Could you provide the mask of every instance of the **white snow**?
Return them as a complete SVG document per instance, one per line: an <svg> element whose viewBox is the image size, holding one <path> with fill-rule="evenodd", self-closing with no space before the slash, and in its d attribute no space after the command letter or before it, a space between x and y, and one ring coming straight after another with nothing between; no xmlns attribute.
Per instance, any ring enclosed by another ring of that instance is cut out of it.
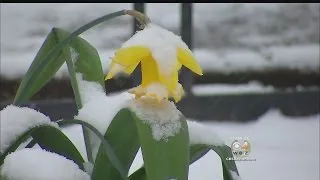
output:
<svg viewBox="0 0 320 180"><path fill-rule="evenodd" d="M237 84L239 85L231 84L233 85L227 84L213 84L197 85L193 85L192 90L192 92L196 95L210 95L215 94L219 95L224 94L229 94L236 93L234 94L249 93L270 93L275 91L274 87L270 86L264 86L258 82L253 81L246 84Z"/></svg>
<svg viewBox="0 0 320 180"><path fill-rule="evenodd" d="M31 149L27 148L12 153L8 155L5 159L1 169L1 175L8 178L8 180L59 180L57 179L66 180L90 180L90 176L80 169L73 161L69 160L64 157L54 153L45 151L40 149Z"/></svg>
<svg viewBox="0 0 320 180"><path fill-rule="evenodd" d="M158 66L160 72L166 75L170 75L174 69L175 65L178 61L176 52L177 48L182 48L189 49L187 45L182 41L181 37L176 35L169 31L160 27L156 24L150 23L142 30L135 33L130 39L123 43L122 47L141 46L148 48L151 52L152 57L156 62Z"/></svg>
<svg viewBox="0 0 320 180"><path fill-rule="evenodd" d="M252 150L248 158L257 160L255 161L235 161L239 170L242 179L251 180L268 180L272 179L276 180L287 179L297 180L304 179L319 179L319 175L318 171L319 167L319 122L320 114L307 117L289 117L282 115L278 110L272 110L262 116L256 121L250 123L206 122L200 123L207 126L207 134L212 134L214 131L227 145L231 145L234 137L249 137L249 141L251 145ZM221 160L215 152L211 151L198 161L194 162L190 167L189 176L189 180L210 180L212 179L223 180L222 173ZM109 117L113 117L118 110L107 109L107 107L100 108L98 105L99 110L95 110L91 107L91 113L88 107L87 113L95 115L97 119L96 126L100 123L103 128L107 126ZM141 151L139 151L130 169L129 175L143 165L143 162ZM123 95L123 94L113 96L114 101L109 101L110 107L117 106ZM108 117L99 119L97 113L101 114L104 113ZM200 137L203 139L209 139L209 137ZM77 134L79 138L83 138L81 135Z"/></svg>
<svg viewBox="0 0 320 180"><path fill-rule="evenodd" d="M208 49L195 49L194 51L195 55L204 71L228 73L239 71L255 70L256 71L265 70L282 69L282 68L302 70L308 72L308 71L319 72L320 63L319 58L320 58L319 53L320 48L319 44L311 44L307 45L278 46L266 47L259 51L255 51L244 49L231 49L231 48L224 50L211 51Z"/></svg>
<svg viewBox="0 0 320 180"><path fill-rule="evenodd" d="M204 72L215 71L228 73L235 71L255 70L281 68L292 68L307 71L314 71L319 72L319 4L282 4L262 3L256 4L250 3L234 4L194 3L194 31L194 53ZM70 31L99 16L122 9L130 9L134 6L130 3L101 4L97 3L73 4L63 3L47 4L11 4L1 3L1 59L0 76L7 79L13 79L23 77L45 38L50 31L52 27L60 27ZM107 73L110 58L125 40L129 39L132 33L132 18L124 16L110 21L80 35L92 44L99 52L103 66L104 73ZM180 17L180 3L147 3L146 11L152 22L179 35ZM54 78L60 78L68 76L67 65L63 65Z"/></svg>
<svg viewBox="0 0 320 180"><path fill-rule="evenodd" d="M236 161L241 178L247 180L271 180L269 179L277 180L288 179L292 180L311 179L319 179L319 130L319 124L320 114L304 117L288 117L283 115L277 110L271 110L263 115L256 121L249 123L230 123L208 122L204 124L212 127L217 134L230 146L235 137L249 137L249 141L251 145L251 152L248 157L250 159L256 159L256 161ZM209 180L213 178L218 180L222 180L222 168L220 163L220 159L212 150L202 158L191 165L189 175L190 180L194 179Z"/></svg>
<svg viewBox="0 0 320 180"><path fill-rule="evenodd" d="M71 59L73 63L73 64L78 60L79 54L73 47L70 47L70 51Z"/></svg>
<svg viewBox="0 0 320 180"><path fill-rule="evenodd" d="M105 97L105 93L102 86L98 83L97 82L87 81L83 79L83 74L81 73L77 73L76 76L77 81L80 95L81 97L82 104L85 104L93 100L99 99Z"/></svg>
<svg viewBox="0 0 320 180"><path fill-rule="evenodd" d="M168 137L173 136L179 132L181 128L181 124L180 119L181 112L177 109L174 103L170 101L164 99L159 102L151 98L145 97L140 98L132 100L129 104L129 108L135 113L137 117L145 123L149 124L151 126L153 138L156 140L162 140L167 141Z"/></svg>
<svg viewBox="0 0 320 180"><path fill-rule="evenodd" d="M106 96L106 95L100 84L83 80L81 74L77 74L77 78L81 97L83 105L83 107L79 110L78 114L73 118L82 120L87 122L94 126L101 134L105 134L105 133L113 118L119 110L126 106L127 100L132 99L133 95L126 92L116 96ZM100 140L94 133L90 132L90 142L93 149L93 155L95 159L95 157L100 145Z"/></svg>
<svg viewBox="0 0 320 180"><path fill-rule="evenodd" d="M25 107L18 107L13 105L9 105L0 111L0 133L1 137L0 142L0 153L4 153L7 148L21 135L25 132L34 127L40 126L43 125L47 125L52 126L58 128L57 124L53 122L51 122L49 118L43 114L33 109L32 109Z"/></svg>
<svg viewBox="0 0 320 180"><path fill-rule="evenodd" d="M87 160L87 156L86 149L84 142L84 138L82 138L82 135L79 139L79 134L82 134L83 132L82 127L83 126L75 124L77 125L70 125L62 127L61 126L61 130L69 139L75 146L85 160Z"/></svg>
<svg viewBox="0 0 320 180"><path fill-rule="evenodd" d="M255 81L251 81L251 82L244 84L208 84L194 85L192 86L192 90L193 94L199 96L214 95L235 94L243 94L266 93L272 93L277 91L279 90L270 85L266 86L260 83ZM285 88L280 91L284 91L287 92L308 91L315 91L319 90L319 87L315 86L305 87L298 85L299 86L289 88Z"/></svg>
<svg viewBox="0 0 320 180"><path fill-rule="evenodd" d="M224 141L220 139L220 138L214 131L211 127L201 123L194 121L189 121L189 120L187 121L189 132L190 142L191 146L193 144L204 144L208 145L221 146L225 145Z"/></svg>

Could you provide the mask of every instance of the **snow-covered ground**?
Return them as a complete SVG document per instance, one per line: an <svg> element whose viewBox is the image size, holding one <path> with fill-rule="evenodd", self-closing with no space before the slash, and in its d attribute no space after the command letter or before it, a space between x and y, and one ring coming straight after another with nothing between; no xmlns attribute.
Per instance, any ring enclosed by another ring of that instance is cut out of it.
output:
<svg viewBox="0 0 320 180"><path fill-rule="evenodd" d="M194 3L194 53L205 71L216 71L223 72L242 71L250 69L258 70L274 68L289 68L319 72L319 4L274 4L270 3L228 4L221 3L217 4ZM105 14L126 8L131 9L133 4L127 3L84 4L80 3L74 4L63 3L49 4L7 4L1 3L1 63L0 76L9 79L19 78L24 75L49 31L54 27L60 27L71 31L91 20ZM84 33L83 37L97 48L100 55L105 74L108 69L109 58L120 45L132 35L132 19L128 17L119 17ZM146 8L146 12L153 22L179 34L180 10L180 5L175 3L149 3ZM64 65L55 77L59 78L67 75L67 69Z"/></svg>
<svg viewBox="0 0 320 180"><path fill-rule="evenodd" d="M272 86L268 85L269 86L265 86L260 83L255 81L251 81L251 82L244 84L213 84L193 85L192 87L192 91L194 95L200 96L213 95L234 94L244 94L248 93L252 94L255 93L264 93L262 94L269 93L273 93L279 90L277 90L277 89ZM295 86L297 87L282 89L287 92L298 91L318 91L319 87L315 86L307 87L307 88L300 86Z"/></svg>
<svg viewBox="0 0 320 180"><path fill-rule="evenodd" d="M308 117L291 118L283 116L278 110L272 110L261 116L257 121L250 123L244 124L209 122L205 123L211 129L215 132L230 146L234 137L249 137L249 141L251 145L252 150L249 157L251 159L255 159L255 161L236 161L241 176L243 180L282 180L286 179L295 180L303 180L301 179L315 180L319 180L319 124L320 114ZM203 158L191 165L189 175L189 180L202 180L223 179L222 174L222 169L219 157L212 151L205 155ZM65 132L83 153L85 152L84 143L78 138L82 128L74 126L64 130ZM143 162L140 150L130 170L131 173L140 167Z"/></svg>

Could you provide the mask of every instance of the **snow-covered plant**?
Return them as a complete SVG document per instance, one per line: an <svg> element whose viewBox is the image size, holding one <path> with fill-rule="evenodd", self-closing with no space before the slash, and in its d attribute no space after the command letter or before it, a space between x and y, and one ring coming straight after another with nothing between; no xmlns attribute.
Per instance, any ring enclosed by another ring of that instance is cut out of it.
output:
<svg viewBox="0 0 320 180"><path fill-rule="evenodd" d="M109 179L114 180L188 180L189 165L201 158L210 150L214 150L221 158L224 180L237 180L239 174L234 161L228 160L232 155L230 148L205 126L195 122L187 121L183 115L176 107L174 103L180 101L184 94L183 87L179 82L178 75L180 68L184 65L198 75L202 75L202 70L192 52L180 37L152 23L149 18L136 11L122 10L99 18L88 23L71 33L59 28L53 28L42 45L28 71L21 82L13 103L1 111L1 135L0 162L1 168L0 175L1 179L16 180L82 179L101 180ZM131 15L139 21L143 30L139 31L119 48L112 59L108 74L105 80L113 78L116 74L123 72L130 75L141 62L142 84L116 96L105 96L104 79L100 58L95 48L79 36L83 32L107 20L122 15ZM66 62L78 110L78 114L72 119L63 119L52 123L49 118L37 111L24 107L17 106L26 102L52 78L65 61ZM73 124L81 125L83 132L78 136L84 139L87 154L81 154L69 138L60 129ZM142 152L144 165L133 173L129 174L129 170L140 147ZM174 102L170 101L172 97Z"/></svg>

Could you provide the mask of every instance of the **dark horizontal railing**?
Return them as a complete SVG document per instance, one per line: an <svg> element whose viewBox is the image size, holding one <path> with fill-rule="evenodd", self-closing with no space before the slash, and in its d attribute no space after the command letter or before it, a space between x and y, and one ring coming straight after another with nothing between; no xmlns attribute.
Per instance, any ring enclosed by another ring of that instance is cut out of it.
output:
<svg viewBox="0 0 320 180"><path fill-rule="evenodd" d="M299 116L305 116L318 114L320 110L319 98L320 90L309 90L311 91L283 92L266 93L262 94L261 93L251 94L236 94L204 96L190 96L185 98L177 104L178 109L188 118L199 120L227 121L246 122L255 120L266 112L271 109L279 109L284 115L296 117ZM77 109L74 100L69 99L67 100L53 100L31 101L27 104L20 105L22 106L26 106L37 110L49 116L53 121L62 118L73 118L73 116L77 114ZM10 101L0 103L0 108L2 109L13 102Z"/></svg>

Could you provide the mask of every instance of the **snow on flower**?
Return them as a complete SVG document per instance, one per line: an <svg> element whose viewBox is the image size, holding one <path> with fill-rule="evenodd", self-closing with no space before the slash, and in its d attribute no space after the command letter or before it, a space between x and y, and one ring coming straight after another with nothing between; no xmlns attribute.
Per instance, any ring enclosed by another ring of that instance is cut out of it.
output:
<svg viewBox="0 0 320 180"><path fill-rule="evenodd" d="M2 110L0 112L0 153L4 153L7 148L21 135L28 130L33 128L34 127L42 125L49 125L58 128L57 124L53 122L51 122L49 118L43 114L33 109L32 109L25 107L18 107L13 105L9 105Z"/></svg>
<svg viewBox="0 0 320 180"><path fill-rule="evenodd" d="M64 157L57 154L40 149L32 149L26 148L12 153L8 155L5 159L0 172L1 176L10 180L90 180L90 176L79 168L73 161L69 160Z"/></svg>
<svg viewBox="0 0 320 180"><path fill-rule="evenodd" d="M156 140L164 140L166 141L168 137L173 136L179 132L181 128L181 122L179 121L181 113L176 107L174 103L166 100L162 100L158 103L150 98L142 98L138 99L134 99L129 103L129 107L137 116L140 119L145 123L149 124L151 126L153 138Z"/></svg>
<svg viewBox="0 0 320 180"><path fill-rule="evenodd" d="M223 146L225 143L220 139L218 135L214 133L212 129L210 127L200 123L193 121L191 121L187 120L188 127L190 140L190 144L203 144L219 146Z"/></svg>
<svg viewBox="0 0 320 180"><path fill-rule="evenodd" d="M110 70L106 77L106 80L113 78L118 72L124 72L129 75L133 72L140 62L141 64L141 68L142 78L141 85L130 90L129 92L135 94L137 99L142 96L146 96L155 98L159 101L162 99L168 99L168 97L173 97L176 102L180 101L181 97L184 95L182 86L178 81L178 75L180 68L184 65L198 75L202 75L202 70L188 46L182 41L180 37L171 32L151 23L149 23L144 29L136 33L136 34L123 44L121 48L115 52L115 56L112 58Z"/></svg>

